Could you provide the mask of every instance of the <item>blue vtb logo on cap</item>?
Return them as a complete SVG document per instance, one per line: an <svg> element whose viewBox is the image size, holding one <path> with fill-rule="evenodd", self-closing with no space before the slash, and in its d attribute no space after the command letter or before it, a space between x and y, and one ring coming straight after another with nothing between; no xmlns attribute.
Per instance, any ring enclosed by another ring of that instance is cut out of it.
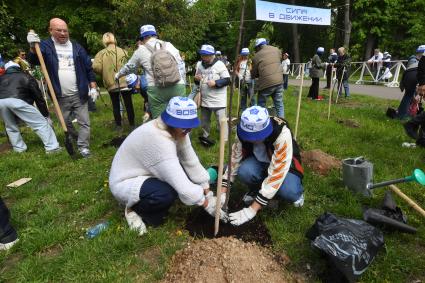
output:
<svg viewBox="0 0 425 283"><path fill-rule="evenodd" d="M241 120L241 127L252 131L254 130L254 125L250 124L244 122L244 120Z"/></svg>
<svg viewBox="0 0 425 283"><path fill-rule="evenodd" d="M184 110L176 110L176 114L180 116L188 116L197 115L197 110L195 109L188 109Z"/></svg>

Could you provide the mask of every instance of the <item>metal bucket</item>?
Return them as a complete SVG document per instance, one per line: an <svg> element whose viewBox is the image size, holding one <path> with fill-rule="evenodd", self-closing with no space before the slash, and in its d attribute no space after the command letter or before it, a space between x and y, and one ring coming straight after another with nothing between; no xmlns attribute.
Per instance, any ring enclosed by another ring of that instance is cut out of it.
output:
<svg viewBox="0 0 425 283"><path fill-rule="evenodd" d="M362 157L357 157L353 158L344 159L342 163L343 173L343 181L345 186L352 191L356 193L360 193L369 197L373 194L367 188L367 184L373 182L373 164L366 160Z"/></svg>

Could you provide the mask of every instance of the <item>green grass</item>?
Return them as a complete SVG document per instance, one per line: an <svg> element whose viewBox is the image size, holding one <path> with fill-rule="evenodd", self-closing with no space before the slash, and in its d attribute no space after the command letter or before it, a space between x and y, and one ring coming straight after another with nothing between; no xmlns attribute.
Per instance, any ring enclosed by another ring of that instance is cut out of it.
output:
<svg viewBox="0 0 425 283"><path fill-rule="evenodd" d="M91 115L92 123L91 148L94 155L89 159L72 161L65 152L47 157L37 136L27 128L22 128L24 138L29 148L26 153L18 154L11 152L0 155L1 163L0 193L12 212L12 222L20 236L20 243L9 252L0 254L0 281L66 281L149 282L159 280L164 276L171 256L189 240L188 233L184 231L184 221L191 209L179 203L173 207L168 221L160 228L150 229L148 234L142 237L128 230L122 210L112 196L107 185L108 174L115 148L101 146L114 136L111 110L98 101L98 112ZM385 111L389 105L396 106L397 102L355 95L348 101L343 100L332 109L331 119L327 121L327 102L302 101L298 140L303 150L320 149L340 159L358 156L364 156L374 163L376 181L410 175L414 168L423 168L424 149L401 148L401 143L407 140L400 123L386 118ZM385 189L377 189L374 197L370 199L351 194L343 185L341 172L333 171L326 177L319 176L307 168L304 183L306 199L305 205L301 210L284 204L279 211L263 210L260 215L268 227L273 239L273 249L277 252L286 251L290 258L289 270L307 275L309 281L317 281L325 263L316 252L311 249L309 241L305 237L305 233L319 215L327 211L346 217L361 218L362 206L379 206ZM425 237L424 218L395 196L399 206L408 214L410 224L418 228L418 234L385 233L386 249L382 251L361 278L363 282L411 282L415 280L425 280ZM193 132L193 144L205 167L216 163L218 158L218 144L206 151L197 141L199 129ZM287 118L294 130L297 100L291 87L285 94L285 110ZM425 207L425 192L419 185L409 183L398 186L408 195ZM85 229L105 220L109 220L111 224L108 230L92 240L85 239ZM8 189L5 185L22 177L32 177L31 182L18 188ZM135 96L136 117L140 123L142 115L141 97ZM360 124L360 128L348 128L337 120L354 119ZM244 187L236 184L234 197L239 196ZM59 133L58 138L63 142L63 134ZM7 140L0 136L0 144ZM308 92L307 87L303 92L304 98ZM214 137L219 136L214 128ZM56 129L60 132L57 122Z"/></svg>

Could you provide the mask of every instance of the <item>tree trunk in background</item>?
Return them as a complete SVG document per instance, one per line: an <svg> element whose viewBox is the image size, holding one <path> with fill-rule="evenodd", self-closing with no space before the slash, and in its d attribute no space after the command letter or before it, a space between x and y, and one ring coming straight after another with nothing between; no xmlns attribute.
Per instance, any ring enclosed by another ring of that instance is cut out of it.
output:
<svg viewBox="0 0 425 283"><path fill-rule="evenodd" d="M373 54L373 49L375 44L375 40L376 40L374 35L370 34L369 34L367 38L366 46L364 52L364 56L363 60L368 60Z"/></svg>
<svg viewBox="0 0 425 283"><path fill-rule="evenodd" d="M296 24L291 24L292 26L292 39L293 45L292 58L291 62L301 63L299 48L299 42L298 25ZM295 4L295 0L291 0L291 2L294 6Z"/></svg>
<svg viewBox="0 0 425 283"><path fill-rule="evenodd" d="M347 50L349 47L351 31L350 11L350 0L345 0L345 4L344 21L344 46Z"/></svg>

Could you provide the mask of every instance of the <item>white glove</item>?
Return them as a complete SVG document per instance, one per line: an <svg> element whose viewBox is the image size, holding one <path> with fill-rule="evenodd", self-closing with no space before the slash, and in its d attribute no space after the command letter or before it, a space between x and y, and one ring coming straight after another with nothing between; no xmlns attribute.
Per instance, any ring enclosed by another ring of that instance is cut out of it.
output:
<svg viewBox="0 0 425 283"><path fill-rule="evenodd" d="M145 113L143 117L143 123L146 123L150 118L150 117L149 113Z"/></svg>
<svg viewBox="0 0 425 283"><path fill-rule="evenodd" d="M208 202L208 206L204 208L206 212L210 214L211 216L215 217L216 207L216 197L214 197L212 192L209 192L206 196L206 198ZM220 218L223 222L227 223L228 221L228 217L227 213L220 209Z"/></svg>
<svg viewBox="0 0 425 283"><path fill-rule="evenodd" d="M114 81L118 81L121 76L120 77L120 73L115 73L114 77Z"/></svg>
<svg viewBox="0 0 425 283"><path fill-rule="evenodd" d="M39 35L33 32L28 32L27 37L27 42L31 45L29 46L34 47L35 43L40 43L40 40Z"/></svg>
<svg viewBox="0 0 425 283"><path fill-rule="evenodd" d="M255 217L257 212L253 209L250 206L239 211L229 214L229 219L231 224L237 226L244 224L246 222L247 222Z"/></svg>
<svg viewBox="0 0 425 283"><path fill-rule="evenodd" d="M49 126L53 128L53 122L50 117L46 117L46 120L49 125Z"/></svg>
<svg viewBox="0 0 425 283"><path fill-rule="evenodd" d="M95 102L99 95L99 93L97 89L98 88L90 88L89 95L92 99L94 103Z"/></svg>
<svg viewBox="0 0 425 283"><path fill-rule="evenodd" d="M226 197L226 193L224 192L222 192L220 198L220 204L222 208L225 203Z"/></svg>

